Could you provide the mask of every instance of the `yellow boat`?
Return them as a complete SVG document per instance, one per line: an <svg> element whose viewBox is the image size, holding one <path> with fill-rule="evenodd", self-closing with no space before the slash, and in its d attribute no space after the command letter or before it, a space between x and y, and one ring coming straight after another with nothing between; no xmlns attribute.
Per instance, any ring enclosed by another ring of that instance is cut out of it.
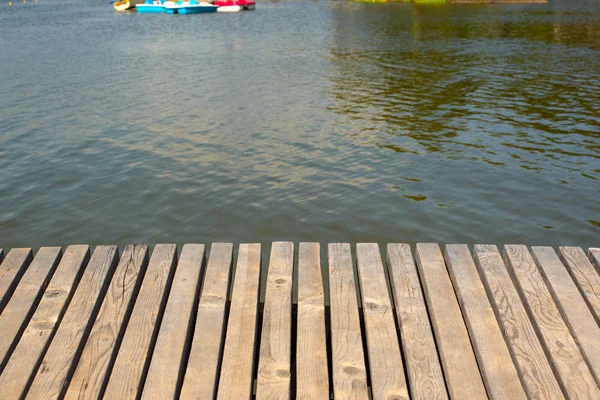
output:
<svg viewBox="0 0 600 400"><path fill-rule="evenodd" d="M115 10L120 11L135 10L135 6L138 4L143 4L145 0L118 0L113 3Z"/></svg>

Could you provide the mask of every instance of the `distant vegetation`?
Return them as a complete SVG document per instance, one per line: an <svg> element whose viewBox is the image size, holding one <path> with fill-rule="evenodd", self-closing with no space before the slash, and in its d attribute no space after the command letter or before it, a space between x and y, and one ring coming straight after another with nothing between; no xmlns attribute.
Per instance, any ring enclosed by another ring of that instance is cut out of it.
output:
<svg viewBox="0 0 600 400"><path fill-rule="evenodd" d="M356 2L377 3L406 3L429 4L512 4L541 3L547 3L547 0L351 0Z"/></svg>

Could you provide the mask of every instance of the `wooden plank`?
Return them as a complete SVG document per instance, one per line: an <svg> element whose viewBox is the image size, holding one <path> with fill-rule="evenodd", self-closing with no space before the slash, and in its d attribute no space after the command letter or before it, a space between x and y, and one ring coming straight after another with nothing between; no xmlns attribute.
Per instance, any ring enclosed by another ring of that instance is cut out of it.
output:
<svg viewBox="0 0 600 400"><path fill-rule="evenodd" d="M343 244L329 244L328 248L330 299L331 335L332 349L333 389L335 399L368 399L365 361L364 357L357 298L350 245L344 242Z"/></svg>
<svg viewBox="0 0 600 400"><path fill-rule="evenodd" d="M104 398L109 399L127 399L136 398L140 396L156 338L175 271L177 257L175 244L158 244L154 249L122 341L105 391Z"/></svg>
<svg viewBox="0 0 600 400"><path fill-rule="evenodd" d="M34 378L28 393L27 399L55 399L60 397L66 389L70 377L82 351L115 269L118 259L118 248L114 246L98 246L95 250L57 330L55 335L48 349Z"/></svg>
<svg viewBox="0 0 600 400"><path fill-rule="evenodd" d="M486 391L482 380L464 321L443 257L437 244L428 244L418 243L416 249L417 265L426 300L447 385L451 398L456 399L474 398L479 399L487 398Z"/></svg>
<svg viewBox="0 0 600 400"><path fill-rule="evenodd" d="M37 253L34 259L24 274L15 290L13 295L0 316L0 371L2 370L15 347L35 310L58 264L61 253L61 247L43 247Z"/></svg>
<svg viewBox="0 0 600 400"><path fill-rule="evenodd" d="M240 244L239 250L227 329L220 380L218 390L218 399L249 399L253 391L253 383L252 378L256 336L260 272L261 264L261 244Z"/></svg>
<svg viewBox="0 0 600 400"><path fill-rule="evenodd" d="M86 245L68 246L37 308L0 377L0 392L5 399L19 399L24 392L37 369L38 362L43 356L48 345L52 340L56 327L59 326L65 309L68 305L86 267L89 256L89 247Z"/></svg>
<svg viewBox="0 0 600 400"><path fill-rule="evenodd" d="M567 323L576 342L579 346L597 382L600 382L600 348L598 344L600 337L600 328L594 319L586 303L566 269L555 252L551 247L532 247L532 254L563 318Z"/></svg>
<svg viewBox="0 0 600 400"><path fill-rule="evenodd" d="M600 248L590 248L588 252L588 256L590 261L594 264L595 267L597 272L600 273Z"/></svg>
<svg viewBox="0 0 600 400"><path fill-rule="evenodd" d="M448 397L431 327L417 271L409 244L387 244L387 260L396 311L396 315L401 332L402 342L410 386L410 391L412 399L447 399Z"/></svg>
<svg viewBox="0 0 600 400"><path fill-rule="evenodd" d="M99 398L107 379L114 353L114 349L118 348L123 332L128 320L148 262L148 245L127 245L120 259L110 285L83 351L66 394L66 399L94 399Z"/></svg>
<svg viewBox="0 0 600 400"><path fill-rule="evenodd" d="M513 284L496 246L490 245L475 245L475 258L479 273L483 281L488 295L508 346L512 357L518 369L527 394L531 399L559 399L564 398L562 391L526 311Z"/></svg>
<svg viewBox="0 0 600 400"><path fill-rule="evenodd" d="M20 280L23 274L33 259L33 255L30 248L15 248L10 251L0 266L0 313L2 313L4 308L8 302Z"/></svg>
<svg viewBox="0 0 600 400"><path fill-rule="evenodd" d="M319 243L300 243L299 247L298 268L298 298L297 331L296 362L296 398L308 400L315 399L329 399L328 365L326 340L325 309L323 283L321 272L320 249Z"/></svg>
<svg viewBox="0 0 600 400"><path fill-rule="evenodd" d="M467 245L446 245L446 261L469 333L488 395L495 399L526 399L525 392L505 341L490 304Z"/></svg>
<svg viewBox="0 0 600 400"><path fill-rule="evenodd" d="M506 265L521 299L539 337L565 391L568 398L573 399L600 399L600 391L582 355L558 309L533 259L525 246L509 245L504 248Z"/></svg>
<svg viewBox="0 0 600 400"><path fill-rule="evenodd" d="M233 245L229 243L216 243L211 246L210 255L202 288L202 292L199 302L194 333L187 368L181 393L181 399L214 399L217 389L218 375L223 346L227 297L231 275Z"/></svg>
<svg viewBox="0 0 600 400"><path fill-rule="evenodd" d="M392 306L386 283L385 274L378 244L374 243L357 243L357 256L358 272L364 317L368 359L369 363L372 393L374 399L408 399L409 395L404 373L404 368L394 319Z"/></svg>
<svg viewBox="0 0 600 400"><path fill-rule="evenodd" d="M198 297L204 266L205 246L201 244L185 244L182 250L160 328L142 395L142 399L177 399L180 390L184 372L186 357L190 344Z"/></svg>
<svg viewBox="0 0 600 400"><path fill-rule="evenodd" d="M588 305L598 325L600 325L600 276L582 249L578 247L562 246L559 250L560 255L569 273L576 284L581 294Z"/></svg>
<svg viewBox="0 0 600 400"><path fill-rule="evenodd" d="M290 242L274 242L271 249L270 264L267 276L259 356L256 399L288 399L290 395L291 357L291 327L294 244Z"/></svg>

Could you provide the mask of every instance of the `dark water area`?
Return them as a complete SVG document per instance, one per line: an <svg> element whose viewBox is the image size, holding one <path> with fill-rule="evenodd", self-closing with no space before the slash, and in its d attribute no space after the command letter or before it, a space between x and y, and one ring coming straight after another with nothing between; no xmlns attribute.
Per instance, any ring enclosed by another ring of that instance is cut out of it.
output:
<svg viewBox="0 0 600 400"><path fill-rule="evenodd" d="M600 1L554 1L541 5L446 5L370 4L343 2L260 2L255 12L179 16L115 13L107 1L34 0L0 4L0 247L141 242L269 242L274 240L474 243L600 246Z"/></svg>

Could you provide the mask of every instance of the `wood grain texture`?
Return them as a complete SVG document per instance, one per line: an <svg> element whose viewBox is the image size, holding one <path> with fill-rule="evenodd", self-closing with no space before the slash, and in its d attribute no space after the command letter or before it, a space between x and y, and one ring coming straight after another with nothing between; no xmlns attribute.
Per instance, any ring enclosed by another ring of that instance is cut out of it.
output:
<svg viewBox="0 0 600 400"><path fill-rule="evenodd" d="M418 243L416 249L416 257L418 269L426 300L447 385L451 399L486 399L487 395L463 318L445 263L438 245Z"/></svg>
<svg viewBox="0 0 600 400"><path fill-rule="evenodd" d="M1 371L15 347L35 310L58 264L61 254L61 247L43 247L38 252L28 268L24 273L10 300L7 304L0 316L0 371Z"/></svg>
<svg viewBox="0 0 600 400"><path fill-rule="evenodd" d="M409 395L404 373L404 369L397 332L394 319L392 306L386 283L385 274L378 244L374 243L357 243L357 256L358 272L365 324L365 333L367 341L367 350L370 372L372 393L373 399L408 399Z"/></svg>
<svg viewBox="0 0 600 400"><path fill-rule="evenodd" d="M261 249L260 244L240 244L239 249L226 336L220 380L218 388L218 399L248 399L252 396L253 388L253 364L257 325L257 314L261 260Z"/></svg>
<svg viewBox="0 0 600 400"><path fill-rule="evenodd" d="M274 242L271 249L270 262L266 283L266 291L264 305L258 365L257 386L256 399L290 399L291 359L291 328L293 267L294 255L294 244L290 242Z"/></svg>
<svg viewBox="0 0 600 400"><path fill-rule="evenodd" d="M36 372L38 363L45 353L47 346L51 341L57 327L86 267L89 257L89 248L86 244L67 247L55 272L42 297L38 306L30 320L0 377L0 392L4 399L17 399L21 397L28 385L29 380L33 378L32 374Z"/></svg>
<svg viewBox="0 0 600 400"><path fill-rule="evenodd" d="M467 245L446 245L446 261L469 333L478 362L479 368L485 383L489 397L493 399L527 399L518 374L486 293Z"/></svg>
<svg viewBox="0 0 600 400"><path fill-rule="evenodd" d="M513 245L507 245L504 249L505 262L520 297L539 337L547 355L554 367L559 381L570 399L600 399L600 391L577 345L559 311L533 259L525 246Z"/></svg>
<svg viewBox="0 0 600 400"><path fill-rule="evenodd" d="M83 275L75 293L72 298L53 339L34 378L28 393L27 399L58 399L67 386L73 369L77 362L108 287L118 261L118 248L114 246L97 246Z"/></svg>
<svg viewBox="0 0 600 400"><path fill-rule="evenodd" d="M201 244L185 244L182 250L160 328L142 395L142 399L174 399L178 397L183 375L184 362L191 338L195 311L202 276L204 269L205 246Z"/></svg>
<svg viewBox="0 0 600 400"><path fill-rule="evenodd" d="M334 399L368 399L368 393L365 362L359 316L356 287L354 276L350 244L344 243L342 244L329 244L328 249L331 329L333 381Z"/></svg>
<svg viewBox="0 0 600 400"><path fill-rule="evenodd" d="M161 322L166 301L176 268L177 257L175 244L159 244L154 248L128 324L116 357L114 365L105 391L104 398L109 399L132 399L140 396L156 338Z"/></svg>
<svg viewBox="0 0 600 400"><path fill-rule="evenodd" d="M299 247L298 268L298 312L296 358L296 398L301 400L322 399L329 399L329 389L326 335L324 292L321 272L320 249L319 243L300 243Z"/></svg>
<svg viewBox="0 0 600 400"><path fill-rule="evenodd" d="M416 399L447 399L448 397L431 327L417 271L409 244L387 244L387 260L397 318L401 333L401 339L408 374L411 398Z"/></svg>
<svg viewBox="0 0 600 400"><path fill-rule="evenodd" d="M73 376L66 394L66 399L98 399L108 378L107 374L110 369L115 347L118 347L124 328L127 324L128 319L148 262L148 245L126 245L117 267L111 283L95 321Z"/></svg>
<svg viewBox="0 0 600 400"><path fill-rule="evenodd" d="M2 313L4 308L8 302L20 280L23 274L33 259L33 255L30 248L13 248L8 254L0 266L0 313Z"/></svg>
<svg viewBox="0 0 600 400"><path fill-rule="evenodd" d="M227 297L231 277L233 244L229 243L216 243L211 246L210 254L198 307L195 328L190 353L183 385L181 392L181 399L213 399L216 393L220 361L224 340L224 333Z"/></svg>
<svg viewBox="0 0 600 400"><path fill-rule="evenodd" d="M483 281L497 319L514 361L518 369L527 394L530 399L558 399L565 398L532 324L513 284L496 246L490 245L475 245L475 258L479 273Z"/></svg>
<svg viewBox="0 0 600 400"><path fill-rule="evenodd" d="M588 305L598 325L600 325L600 275L587 257L584 251L580 247L562 246L559 249L559 253L562 260L572 278L575 282L581 294Z"/></svg>
<svg viewBox="0 0 600 400"><path fill-rule="evenodd" d="M600 340L600 329L580 292L556 253L551 247L532 247L532 254L553 297L563 318L564 319L589 366L597 382L600 382L600 348L598 344Z"/></svg>
<svg viewBox="0 0 600 400"><path fill-rule="evenodd" d="M590 248L588 252L588 257L589 259L595 267L597 272L600 274L600 248Z"/></svg>

